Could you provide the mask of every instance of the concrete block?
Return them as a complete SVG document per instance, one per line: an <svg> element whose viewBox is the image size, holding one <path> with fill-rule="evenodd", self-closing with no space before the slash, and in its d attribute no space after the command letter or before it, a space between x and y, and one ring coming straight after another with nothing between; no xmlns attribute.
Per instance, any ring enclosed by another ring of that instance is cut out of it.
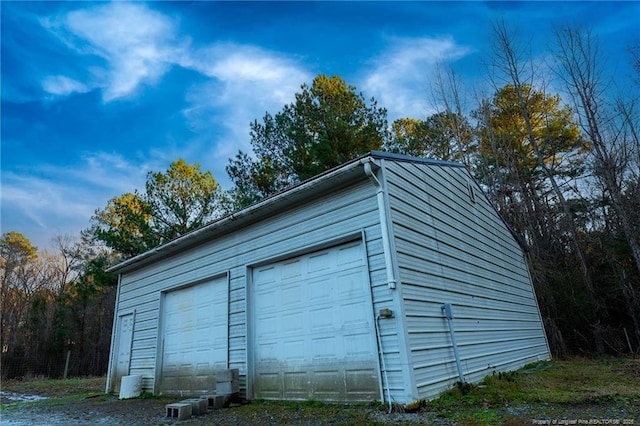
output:
<svg viewBox="0 0 640 426"><path fill-rule="evenodd" d="M239 369L236 368L232 369L225 369L216 371L216 381L217 383L237 381L239 380Z"/></svg>
<svg viewBox="0 0 640 426"><path fill-rule="evenodd" d="M208 408L211 409L217 410L218 409L224 408L225 402L226 404L226 399L225 395L202 395L200 398L207 401Z"/></svg>
<svg viewBox="0 0 640 426"><path fill-rule="evenodd" d="M241 399L239 393L235 392L234 393L227 395L224 396L225 400L224 407L227 408L231 406L235 403L236 404L240 403Z"/></svg>
<svg viewBox="0 0 640 426"><path fill-rule="evenodd" d="M201 415L206 413L208 404L207 400L202 399L198 398L190 398L192 399L187 399L180 402L185 403L191 403L192 405L192 415Z"/></svg>
<svg viewBox="0 0 640 426"><path fill-rule="evenodd" d="M214 400L214 409L216 410L224 408L226 400L224 395L215 395Z"/></svg>
<svg viewBox="0 0 640 426"><path fill-rule="evenodd" d="M207 401L207 405L208 409L214 409L215 407L215 399L216 395L201 395L200 398Z"/></svg>
<svg viewBox="0 0 640 426"><path fill-rule="evenodd" d="M230 394L239 392L239 385L238 381L234 381L236 382L227 382L217 383L216 386L216 394L219 395L228 395Z"/></svg>
<svg viewBox="0 0 640 426"><path fill-rule="evenodd" d="M192 403L173 403L166 405L166 416L172 418L176 418L179 420L184 420L190 418L192 414Z"/></svg>

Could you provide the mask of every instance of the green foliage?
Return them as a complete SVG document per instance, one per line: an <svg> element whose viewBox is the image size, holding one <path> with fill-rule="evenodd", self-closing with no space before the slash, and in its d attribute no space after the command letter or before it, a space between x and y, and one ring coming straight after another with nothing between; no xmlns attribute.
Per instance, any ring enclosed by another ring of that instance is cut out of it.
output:
<svg viewBox="0 0 640 426"><path fill-rule="evenodd" d="M430 116L425 120L406 118L397 119L392 124L392 139L386 148L390 151L415 156L438 159L448 161L467 162L467 158L475 151L473 130L467 119L463 115L447 112L440 112Z"/></svg>
<svg viewBox="0 0 640 426"><path fill-rule="evenodd" d="M112 198L104 209L98 209L91 219L92 227L89 233L126 258L143 252L161 243L161 237L153 228L151 221L152 213L150 205L137 193L126 193L122 195Z"/></svg>
<svg viewBox="0 0 640 426"><path fill-rule="evenodd" d="M273 194L296 182L307 179L372 150L380 150L388 139L386 110L378 107L374 99L367 103L362 94L356 93L356 89L337 76L330 77L321 74L315 78L311 87L303 83L300 92L295 95L295 102L286 106L276 115L265 114L262 124L255 120L251 125L251 141L253 156L240 152L229 163L227 171L235 185L232 195L236 206L241 207Z"/></svg>
<svg viewBox="0 0 640 426"><path fill-rule="evenodd" d="M475 385L471 383L458 381L457 383L456 381L456 387L461 394L464 395L468 394L471 391L475 388Z"/></svg>
<svg viewBox="0 0 640 426"><path fill-rule="evenodd" d="M536 147L538 148L543 164L557 177L574 177L582 173L588 144L581 136L570 109L566 106L561 106L560 96L552 96L536 90L529 85L523 85L522 89L531 122L534 140L532 141L525 122L515 86L507 85L497 91L485 108L475 111L474 115L481 123L479 130L479 150L480 156L477 168L484 183L488 185L496 181L514 191L519 191L523 187L539 188L549 183L544 182L545 176L539 165Z"/></svg>
<svg viewBox="0 0 640 426"><path fill-rule="evenodd" d="M150 172L147 177L146 186L146 192L143 197L149 208L152 226L163 242L175 238L203 225L217 215L220 211L222 198L221 192L215 179L209 171L203 172L199 164L188 165L183 159L171 163L166 173Z"/></svg>
<svg viewBox="0 0 640 426"><path fill-rule="evenodd" d="M209 221L224 213L226 203L224 195L210 172L203 172L199 164L188 165L182 158L172 164L166 172L148 172L144 193L126 193L110 200L105 208L97 210L91 220L92 226L88 233L126 258L134 256L204 225Z"/></svg>
<svg viewBox="0 0 640 426"><path fill-rule="evenodd" d="M136 398L139 399L154 399L155 397L155 396L152 392L144 391Z"/></svg>
<svg viewBox="0 0 640 426"><path fill-rule="evenodd" d="M37 255L37 248L31 245L31 243L23 234L13 231L2 234L0 241L0 254L3 264L6 268L10 268L14 265L33 260Z"/></svg>

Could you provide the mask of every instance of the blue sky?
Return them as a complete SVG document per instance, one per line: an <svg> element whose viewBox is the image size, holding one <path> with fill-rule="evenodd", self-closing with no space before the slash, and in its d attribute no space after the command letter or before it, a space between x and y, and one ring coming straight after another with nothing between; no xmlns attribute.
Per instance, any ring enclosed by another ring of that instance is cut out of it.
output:
<svg viewBox="0 0 640 426"><path fill-rule="evenodd" d="M88 226L91 215L111 198L143 187L147 171L165 171L171 162L181 158L210 170L226 190L231 186L224 166L239 149L249 150L249 123L290 103L302 83L310 83L316 74L338 75L388 109L389 121L401 117L423 118L437 108L430 94L437 64L454 69L462 80L466 99L472 94L493 92L487 78L492 24L502 18L531 46L530 56L544 68L549 61L553 29L566 24L588 25L599 38L607 59L607 70L623 88L631 73L626 47L640 40L640 2L225 2L46 2L1 2L1 230L23 232L38 248L48 248L53 235L76 235Z"/></svg>

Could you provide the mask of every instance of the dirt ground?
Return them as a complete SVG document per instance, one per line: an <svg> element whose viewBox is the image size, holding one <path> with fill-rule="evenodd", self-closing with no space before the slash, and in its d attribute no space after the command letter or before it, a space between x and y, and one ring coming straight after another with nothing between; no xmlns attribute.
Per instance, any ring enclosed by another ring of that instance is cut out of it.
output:
<svg viewBox="0 0 640 426"><path fill-rule="evenodd" d="M577 405L557 405L506 407L494 410L491 418L483 418L476 413L474 417L459 420L443 417L425 408L416 413L386 413L383 407L362 406L318 405L283 403L259 403L236 405L182 421L166 417L165 404L179 401L173 398L159 398L120 400L115 396L96 394L77 399L57 398L9 406L2 409L0 424L5 425L124 425L135 426L184 424L185 425L325 425L329 424L356 425L396 424L417 425L473 425L496 424L521 425L546 424L577 424L640 424L640 401L621 403L615 401L599 402Z"/></svg>
<svg viewBox="0 0 640 426"><path fill-rule="evenodd" d="M0 425L125 425L129 426L166 425L236 425L240 426L267 425L383 425L387 424L424 425L527 425L550 424L599 424L640 425L640 394L624 395L609 395L586 400L580 403L536 403L515 405L491 403L469 408L457 408L453 411L445 412L427 404L416 413L386 412L387 407L379 404L342 405L336 404L324 404L317 401L293 402L258 402L238 404L181 421L166 417L165 405L183 399L174 397L156 397L119 400L117 395L104 395L104 377L71 381L42 381L32 386L27 382L14 382L2 383L0 419Z"/></svg>
<svg viewBox="0 0 640 426"><path fill-rule="evenodd" d="M54 397L46 401L40 400L37 404L29 403L6 407L1 412L1 425L117 425L124 424L132 426L161 425L281 425L285 424L306 425L345 424L386 424L390 423L425 424L455 424L439 418L433 413L419 413L411 414L395 413L388 415L379 407L329 405L323 404L315 407L304 404L270 403L233 404L229 407L214 411L210 410L206 414L181 421L166 417L165 404L180 401L175 398L161 398L118 400L116 396L98 395L91 395L83 398L64 401L65 398Z"/></svg>

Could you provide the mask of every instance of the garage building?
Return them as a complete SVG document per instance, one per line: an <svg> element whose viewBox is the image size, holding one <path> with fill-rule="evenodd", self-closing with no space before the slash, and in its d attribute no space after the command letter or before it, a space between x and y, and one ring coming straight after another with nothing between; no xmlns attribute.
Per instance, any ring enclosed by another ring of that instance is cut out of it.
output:
<svg viewBox="0 0 640 426"><path fill-rule="evenodd" d="M516 369L530 362L551 358L522 247L462 164L377 152L372 152L111 268L119 278L106 392L118 392L122 375L141 374L144 390L156 394L198 395L215 391L215 372L220 369L239 368L241 393L247 398L300 400L408 402L437 395L459 381L477 382L490 373Z"/></svg>

